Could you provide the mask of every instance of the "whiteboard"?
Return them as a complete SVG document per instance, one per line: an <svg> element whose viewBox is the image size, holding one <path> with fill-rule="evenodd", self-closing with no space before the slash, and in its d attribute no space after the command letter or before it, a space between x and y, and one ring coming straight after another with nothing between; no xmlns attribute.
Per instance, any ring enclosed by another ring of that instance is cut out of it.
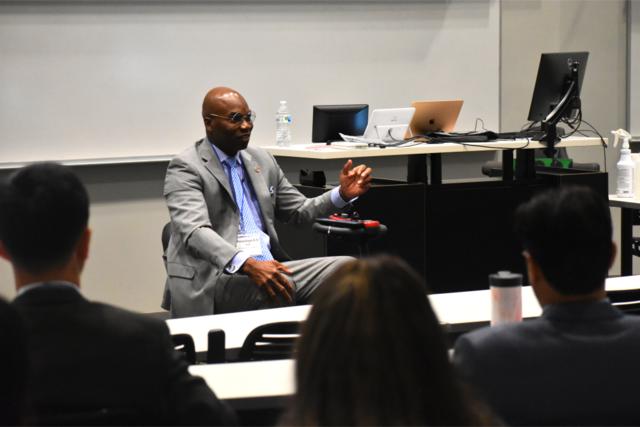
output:
<svg viewBox="0 0 640 427"><path fill-rule="evenodd" d="M174 2L0 3L0 164L47 160L134 159L173 155L204 135L200 111L203 96L212 86L227 85L240 91L258 115L251 144L270 145L275 139L275 112L281 99L287 100L294 120L292 129L294 144L311 140L312 108L314 104L368 103L371 109L409 106L413 100L465 99L457 128L471 130L477 117L482 118L487 128L499 129L499 0L433 0L420 2L213 2Z"/></svg>

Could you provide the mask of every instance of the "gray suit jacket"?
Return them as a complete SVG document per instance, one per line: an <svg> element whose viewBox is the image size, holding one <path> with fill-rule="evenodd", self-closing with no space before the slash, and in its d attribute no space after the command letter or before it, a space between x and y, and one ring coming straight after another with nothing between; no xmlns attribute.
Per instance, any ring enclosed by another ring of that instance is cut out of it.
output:
<svg viewBox="0 0 640 427"><path fill-rule="evenodd" d="M229 181L219 160L206 140L201 140L172 159L168 167L165 180L164 193L171 216L172 233L166 253L168 275L165 287L165 296L162 306L171 310L172 316L180 317L213 314L214 310L214 287L224 268L238 251L236 247L240 218ZM311 222L316 217L326 215L336 209L332 203L329 192L314 198L308 199L289 183L272 155L259 148L249 147L240 153L249 180L255 193L262 212L264 226L270 238L272 253L277 260L289 259L280 245L274 226L274 219L287 223L300 223Z"/></svg>
<svg viewBox="0 0 640 427"><path fill-rule="evenodd" d="M598 302L545 306L542 317L521 323L481 329L461 336L455 344L454 362L461 376L473 386L478 393L508 425L638 425L640 421L640 398L637 391L640 378L640 317L626 316L606 300Z"/></svg>

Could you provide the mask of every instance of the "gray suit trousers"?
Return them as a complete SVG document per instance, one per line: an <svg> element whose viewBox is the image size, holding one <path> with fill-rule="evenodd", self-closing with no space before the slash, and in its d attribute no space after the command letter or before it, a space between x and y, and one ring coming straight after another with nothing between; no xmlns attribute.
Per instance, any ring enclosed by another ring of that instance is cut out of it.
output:
<svg viewBox="0 0 640 427"><path fill-rule="evenodd" d="M286 276L293 283L295 292L293 304L289 303L279 296L275 301L262 289L258 286L245 275L241 274L222 274L216 285L214 292L215 308L216 314L280 307L290 305L309 304L313 293L338 267L354 258L346 256L335 256L331 257L312 258L282 262L293 272L292 276Z"/></svg>

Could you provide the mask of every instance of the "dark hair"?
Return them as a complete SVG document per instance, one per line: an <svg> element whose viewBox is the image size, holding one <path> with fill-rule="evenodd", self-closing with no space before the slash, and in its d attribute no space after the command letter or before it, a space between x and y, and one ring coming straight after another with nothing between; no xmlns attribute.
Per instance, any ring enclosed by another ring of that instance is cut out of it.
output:
<svg viewBox="0 0 640 427"><path fill-rule="evenodd" d="M548 282L557 291L566 295L578 295L590 293L604 286L612 255L612 228L610 211L605 199L593 190L587 187L565 186L540 193L518 208L516 212L515 226L524 248L537 263Z"/></svg>
<svg viewBox="0 0 640 427"><path fill-rule="evenodd" d="M89 204L87 192L79 179L69 168L53 163L37 163L25 167L16 172L0 188L0 239L16 265L32 273L40 273L64 264L69 258L82 233L87 225L89 213Z"/></svg>
<svg viewBox="0 0 640 427"><path fill-rule="evenodd" d="M27 354L25 332L20 318L15 309L0 298L0 425L18 425L26 423L26 414Z"/></svg>
<svg viewBox="0 0 640 427"><path fill-rule="evenodd" d="M424 282L409 266L398 258L385 256L350 262L341 267L315 294L313 307L303 327L298 349L296 372L297 392L288 415L283 422L298 425L451 425L477 424L479 420L472 420L450 365L444 336L429 302Z"/></svg>

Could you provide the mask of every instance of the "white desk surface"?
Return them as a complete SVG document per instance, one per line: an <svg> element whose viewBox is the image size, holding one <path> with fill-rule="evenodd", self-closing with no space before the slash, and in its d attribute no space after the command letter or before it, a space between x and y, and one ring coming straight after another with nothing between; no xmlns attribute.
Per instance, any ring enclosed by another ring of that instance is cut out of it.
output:
<svg viewBox="0 0 640 427"><path fill-rule="evenodd" d="M189 370L193 375L202 376L219 398L225 400L236 409L281 406L285 404L287 397L295 393L295 360L288 359L273 361L229 363L190 366ZM430 299L442 323L454 323L458 321L467 321L471 318L488 321L490 314L490 294L488 290L431 295ZM640 289L640 276L627 276L617 278L607 279L606 290ZM533 317L539 315L541 311L530 287L523 287L523 317ZM262 310L283 318L287 314L295 313L297 319L301 313L307 313L309 306L303 306L297 311L286 309ZM197 319L219 317L231 315L203 316Z"/></svg>
<svg viewBox="0 0 640 427"><path fill-rule="evenodd" d="M207 348L207 336L210 329L221 329L225 331L226 341L226 348L240 348L246 337L255 327L268 323L283 321L302 321L307 318L311 305L298 306L225 314L193 317L167 320L171 334L186 333L193 337L197 352L205 352ZM429 295L430 301L442 325L451 325L469 323L486 322L490 321L491 311L490 291L483 290L437 294ZM523 317L536 317L540 315L541 309L530 286L524 286L522 295L523 309ZM606 280L606 290L619 290L640 288L640 275L612 278Z"/></svg>
<svg viewBox="0 0 640 427"><path fill-rule="evenodd" d="M208 341L208 332L212 329L220 329L225 330L226 348L240 348L248 334L257 327L267 323L286 321L302 321L306 319L311 306L307 305L297 306L223 314L172 319L166 320L171 334L186 333L193 337L197 353L207 351Z"/></svg>
<svg viewBox="0 0 640 427"><path fill-rule="evenodd" d="M633 198L627 198L619 197L614 194L608 195L609 201L609 205L613 207L626 208L636 209L640 209L640 200Z"/></svg>
<svg viewBox="0 0 640 427"><path fill-rule="evenodd" d="M530 141L527 145L527 140L506 140L487 142L458 144L454 143L422 144L409 147L395 147L381 148L373 147L361 149L351 149L337 148L321 143L296 144L286 147L271 145L262 147L274 156L318 159L334 159L414 155L419 154L458 153L482 151L496 151L502 149L518 149L522 148L531 149L545 148L547 146L537 141ZM568 147L601 146L601 138L575 137L570 137L558 143L556 147Z"/></svg>
<svg viewBox="0 0 640 427"><path fill-rule="evenodd" d="M193 365L189 367L190 373L203 378L219 399L227 401L234 409L265 407L273 407L281 398L283 403L295 390L294 371L295 361L290 359L270 361L201 365Z"/></svg>

